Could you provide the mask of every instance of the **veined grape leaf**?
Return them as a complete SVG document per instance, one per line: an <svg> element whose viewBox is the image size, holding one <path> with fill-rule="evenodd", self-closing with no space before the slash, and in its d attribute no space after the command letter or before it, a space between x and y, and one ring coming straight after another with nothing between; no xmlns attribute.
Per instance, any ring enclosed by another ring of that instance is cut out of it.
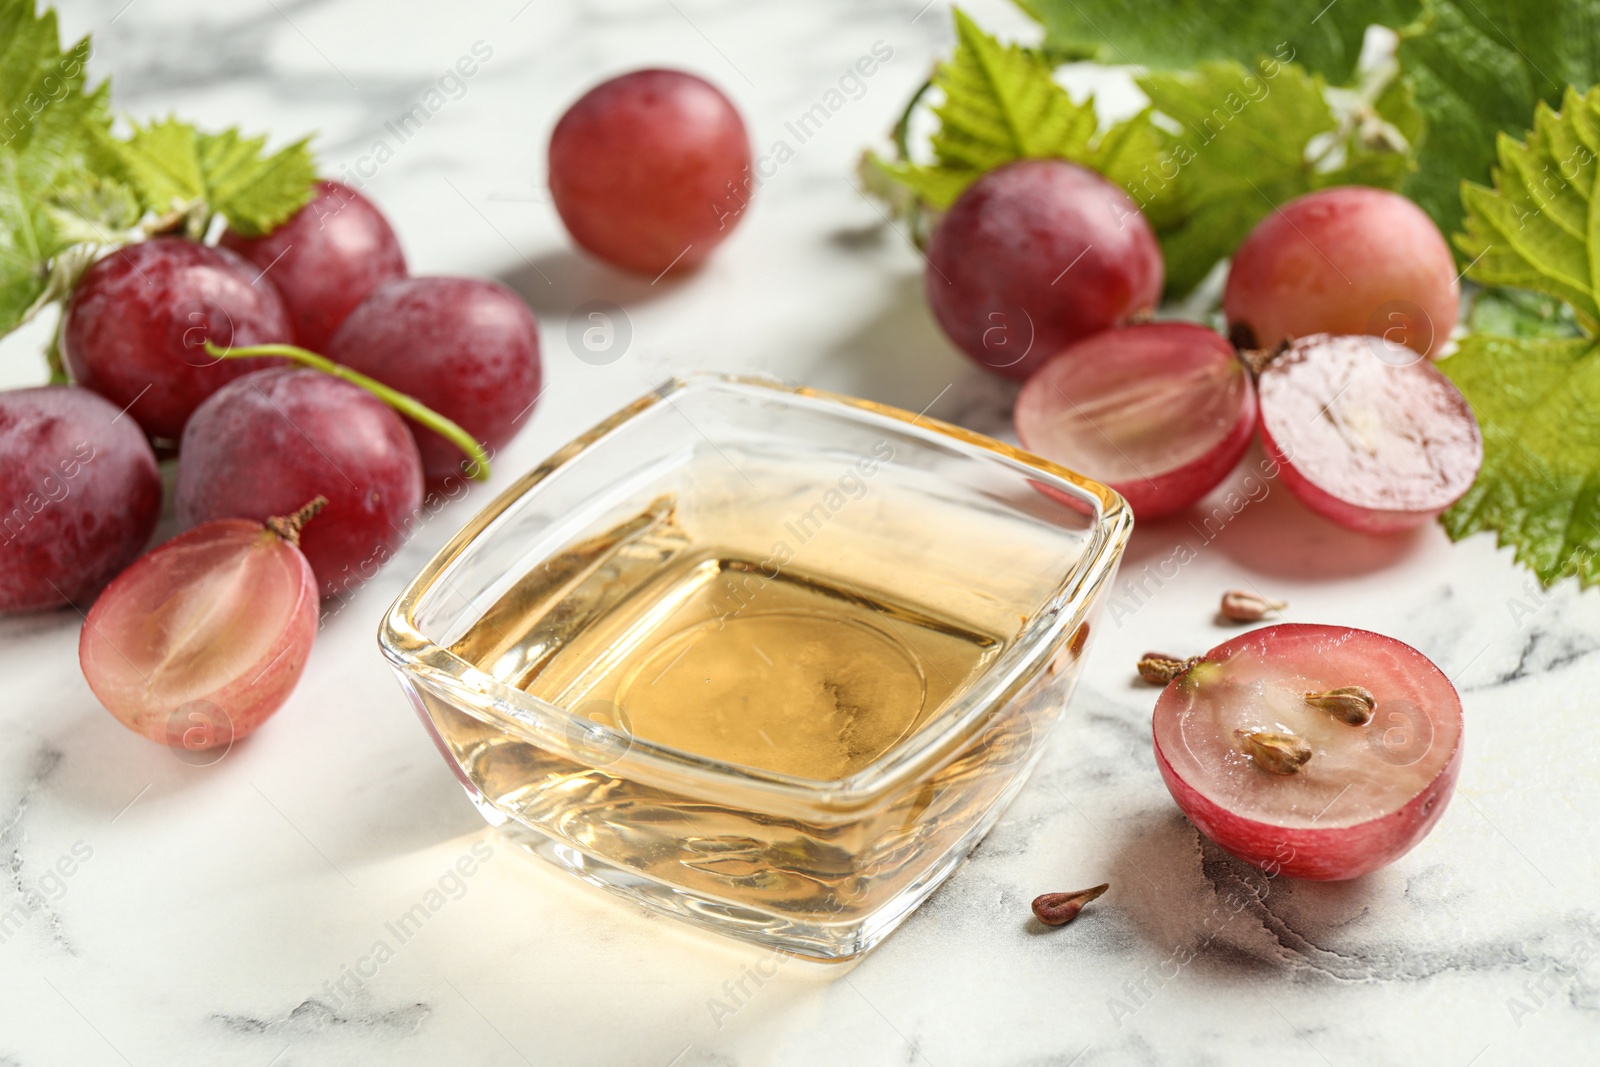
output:
<svg viewBox="0 0 1600 1067"><path fill-rule="evenodd" d="M1395 188L1411 167L1405 135L1417 129L1416 116L1402 92L1378 101L1388 121L1351 116L1342 123L1329 104L1322 79L1295 65L1263 58L1253 70L1232 62L1208 62L1189 72L1150 72L1137 80L1158 113L1170 119L1174 129L1164 131L1163 169L1146 178L1179 206L1174 220L1157 220L1166 263L1168 294L1179 295L1193 288L1219 259L1229 256L1260 219L1286 201L1315 189L1354 183ZM1134 187L1134 196L1143 203L1148 184Z"/></svg>
<svg viewBox="0 0 1600 1067"><path fill-rule="evenodd" d="M1455 538L1489 529L1547 584L1571 573L1586 586L1600 580L1600 347L1596 340L1600 207L1594 196L1600 166L1600 87L1582 96L1569 88L1559 114L1541 102L1535 106L1534 127L1523 142L1499 135L1493 190L1463 182L1466 231L1457 244L1472 260L1467 273L1485 284L1512 285L1568 303L1587 335L1569 339L1507 338L1477 332L1464 339L1457 353L1439 364L1472 404L1484 432L1484 465L1471 490L1443 517L1447 531Z"/></svg>
<svg viewBox="0 0 1600 1067"><path fill-rule="evenodd" d="M1017 0L1019 6L1045 27L1047 48L1087 50L1100 62L1163 69L1189 67L1206 60L1233 60L1249 64L1262 55L1274 55L1282 61L1292 60L1340 85L1351 79L1367 27L1373 23L1397 29L1419 18L1422 0L1232 0L1140 0Z"/></svg>
<svg viewBox="0 0 1600 1067"><path fill-rule="evenodd" d="M1479 291L1472 301L1466 324L1471 333L1523 339L1549 339L1577 337L1583 335L1569 306L1547 295L1523 290L1500 288Z"/></svg>
<svg viewBox="0 0 1600 1067"><path fill-rule="evenodd" d="M1544 584L1575 575L1584 587L1600 581L1600 389L1600 348L1591 337L1561 340L1505 338L1476 334L1464 338L1457 353L1439 364L1472 403L1484 436L1484 464L1470 491L1442 517L1446 530L1455 540L1480 531L1495 531L1499 544L1514 546L1517 560L1531 568Z"/></svg>
<svg viewBox="0 0 1600 1067"><path fill-rule="evenodd" d="M0 0L0 147L20 151L27 143L37 117L54 104L70 100L83 91L89 46L87 37L68 50L61 49L55 12L36 13L34 0Z"/></svg>
<svg viewBox="0 0 1600 1067"><path fill-rule="evenodd" d="M1051 61L1037 51L1002 43L979 28L963 11L954 11L957 45L950 59L939 64L932 82L945 99L933 109L941 124L931 138L934 164L875 162L882 171L936 208L947 208L966 187L989 170L1021 158L1060 158L1082 163L1127 187L1139 171L1159 158L1160 143L1145 113L1101 133L1092 97L1077 103L1053 78Z"/></svg>
<svg viewBox="0 0 1600 1067"><path fill-rule="evenodd" d="M1455 239L1459 248L1471 261L1469 275L1487 285L1510 286L1547 294L1566 302L1593 333L1600 320L1599 274L1595 271L1593 227L1600 224L1600 205L1592 204L1600 154L1600 88L1583 97L1569 87L1559 113L1540 102L1534 107L1534 126L1522 143L1499 133L1496 146L1498 165L1493 172L1494 190L1466 181L1460 187L1465 213L1465 232Z"/></svg>
<svg viewBox="0 0 1600 1067"><path fill-rule="evenodd" d="M307 140L298 141L269 156L263 156L264 137L244 138L235 129L208 135L172 117L135 128L126 142L116 142L122 173L145 207L159 215L201 203L207 212L221 214L233 229L247 237L266 233L311 200L316 173Z"/></svg>
<svg viewBox="0 0 1600 1067"><path fill-rule="evenodd" d="M61 49L54 13L36 15L33 0L0 0L0 161L0 335L14 328L47 291L50 260L77 239L72 231L78 221L92 227L94 219L75 220L74 213L83 209L84 184L97 157L98 143L109 127L108 90L104 83L92 93L85 90L87 41L65 52Z"/></svg>
<svg viewBox="0 0 1600 1067"><path fill-rule="evenodd" d="M1415 173L1402 190L1422 205L1447 235L1458 230L1463 216L1459 187L1461 180L1485 182L1496 159L1496 134L1523 130L1538 101L1555 106L1569 84L1584 90L1600 80L1600 0L1564 0L1560 3L1530 3L1526 0L1429 0L1424 18L1400 31L1399 59L1429 126Z"/></svg>

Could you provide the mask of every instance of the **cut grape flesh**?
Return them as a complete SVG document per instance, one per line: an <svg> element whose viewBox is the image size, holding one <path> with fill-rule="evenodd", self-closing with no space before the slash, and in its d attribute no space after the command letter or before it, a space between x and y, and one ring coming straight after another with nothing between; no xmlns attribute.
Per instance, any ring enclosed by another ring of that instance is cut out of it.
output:
<svg viewBox="0 0 1600 1067"><path fill-rule="evenodd" d="M1257 629L1214 648L1162 690L1152 720L1157 765L1178 806L1205 835L1234 855L1270 873L1315 880L1347 880L1370 872L1404 855L1434 827L1451 797L1461 762L1463 720L1459 696L1447 677L1418 650L1384 635L1340 626L1285 624ZM1288 735L1309 744L1310 758L1293 773L1275 773L1248 753L1247 737L1264 734ZM1369 722L1353 726L1305 697L1349 686L1363 686L1375 700Z"/></svg>
<svg viewBox="0 0 1600 1067"><path fill-rule="evenodd" d="M1104 331L1068 347L1031 377L1019 394L1014 415L1017 434L1026 449L1109 485L1127 499L1137 519L1148 520L1171 514L1197 502L1232 470L1249 444L1256 420L1256 402L1249 375L1228 342L1213 331L1187 323L1147 323Z"/></svg>
<svg viewBox="0 0 1600 1067"><path fill-rule="evenodd" d="M1280 466L1284 483L1312 510L1345 527L1374 534L1412 528L1435 517L1461 497L1473 483L1483 459L1483 444L1478 424L1465 397L1434 365L1422 360L1397 364L1385 343L1373 337L1316 335L1298 340L1269 362L1257 379L1262 443Z"/></svg>
<svg viewBox="0 0 1600 1067"><path fill-rule="evenodd" d="M88 613L80 640L80 663L88 683L101 703L126 727L154 741L190 749L224 745L253 731L287 699L305 666L317 628L319 598L316 580L303 554L289 538L260 523L239 518L205 522L148 552L111 583Z"/></svg>

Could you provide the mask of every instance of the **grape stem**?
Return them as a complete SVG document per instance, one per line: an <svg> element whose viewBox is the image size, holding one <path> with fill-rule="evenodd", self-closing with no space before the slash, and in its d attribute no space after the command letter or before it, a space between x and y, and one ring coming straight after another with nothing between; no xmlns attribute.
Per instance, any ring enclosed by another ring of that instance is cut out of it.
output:
<svg viewBox="0 0 1600 1067"><path fill-rule="evenodd" d="M463 451L469 459L468 477L476 481L485 481L489 476L489 458L483 447L455 422L434 411L415 399L359 372L298 346L274 343L235 348L223 348L206 339L205 346L207 353L220 359L236 358L283 357L352 383L368 391L398 412L449 440Z"/></svg>
<svg viewBox="0 0 1600 1067"><path fill-rule="evenodd" d="M282 540L292 545L298 546L301 532L306 523L316 516L328 503L327 498L319 494L291 515L269 517L264 525Z"/></svg>

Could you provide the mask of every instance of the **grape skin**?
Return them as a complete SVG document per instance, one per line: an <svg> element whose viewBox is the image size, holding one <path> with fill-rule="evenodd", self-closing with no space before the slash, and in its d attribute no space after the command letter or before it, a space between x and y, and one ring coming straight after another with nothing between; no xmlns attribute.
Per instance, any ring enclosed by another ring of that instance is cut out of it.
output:
<svg viewBox="0 0 1600 1067"><path fill-rule="evenodd" d="M1337 187L1301 196L1264 218L1235 252L1224 295L1224 312L1237 340L1246 347L1270 347L1284 339L1318 334L1383 336L1397 347L1404 346L1423 354L1436 354L1457 323L1460 290L1456 265L1448 245L1430 218L1412 201L1396 193L1370 187Z"/></svg>
<svg viewBox="0 0 1600 1067"><path fill-rule="evenodd" d="M265 359L221 361L203 351L206 340L223 347L290 341L293 332L281 296L256 268L230 251L167 236L131 245L105 256L84 272L66 308L62 354L74 380L123 408L150 436L177 441L190 414L207 396L230 381L277 362Z"/></svg>
<svg viewBox="0 0 1600 1067"><path fill-rule="evenodd" d="M982 366L1008 377L1023 379L1072 342L1112 326L1156 305L1162 292L1164 268L1156 238L1147 221L1126 194L1091 170L1059 160L1022 160L991 171L963 192L940 222L927 248L926 296L938 322L957 347Z"/></svg>
<svg viewBox="0 0 1600 1067"><path fill-rule="evenodd" d="M304 555L292 544L252 520L226 519L206 523L184 532L141 557L109 586L88 614L80 636L79 661L85 677L97 698L123 725L153 741L194 749L225 745L252 732L286 700L305 668L317 629L318 601L315 577Z"/></svg>
<svg viewBox="0 0 1600 1067"><path fill-rule="evenodd" d="M300 546L317 576L324 596L340 595L359 587L404 543L423 497L421 459L402 419L389 407L361 387L309 368L281 368L258 372L225 386L196 410L182 440L176 490L176 515L185 527L220 518L264 519L293 512L311 498L322 494L329 502L303 533Z"/></svg>
<svg viewBox="0 0 1600 1067"><path fill-rule="evenodd" d="M650 69L628 73L595 86L569 108L554 128L548 151L548 183L558 212L575 241L594 255L622 269L654 277L670 267L683 271L699 265L739 222L752 189L750 140L740 113L721 91L699 77L676 70Z"/></svg>
<svg viewBox="0 0 1600 1067"><path fill-rule="evenodd" d="M424 277L392 280L383 284L351 314L329 345L327 356L410 396L459 425L492 452L507 443L526 420L540 391L541 373L538 322L523 300L505 286L484 279ZM428 483L435 486L461 471L465 458L460 448L432 431L412 423Z"/></svg>
<svg viewBox="0 0 1600 1067"><path fill-rule="evenodd" d="M1105 483L1127 499L1137 519L1145 522L1175 513L1203 498L1235 467L1251 441L1257 407L1248 374L1229 343L1212 330L1180 321L1131 325L1104 331L1068 347L1030 378L1018 396L1015 412L1016 431L1025 448Z"/></svg>
<svg viewBox="0 0 1600 1067"><path fill-rule="evenodd" d="M296 344L320 353L349 313L381 282L407 275L406 260L394 231L379 210L361 194L338 181L319 180L314 198L291 218L267 235L247 239L231 230L223 233L220 244L244 257L265 273L281 294L292 321Z"/></svg>
<svg viewBox="0 0 1600 1067"><path fill-rule="evenodd" d="M88 390L70 386L46 386L0 392L0 589L0 612L32 611L86 602L145 548L160 514L161 482L154 453L136 424L109 402Z"/></svg>

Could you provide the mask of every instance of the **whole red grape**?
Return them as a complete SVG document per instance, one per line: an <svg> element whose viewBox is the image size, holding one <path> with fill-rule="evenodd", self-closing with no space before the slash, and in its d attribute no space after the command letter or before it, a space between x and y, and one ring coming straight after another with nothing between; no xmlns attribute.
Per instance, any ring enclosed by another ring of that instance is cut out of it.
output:
<svg viewBox="0 0 1600 1067"><path fill-rule="evenodd" d="M1165 270L1155 235L1143 215L1124 192L1091 170L1060 160L1032 159L1015 162L989 172L962 193L938 225L928 246L925 288L930 305L943 330L960 349L983 366L1009 377L1024 378L1070 343L1117 324L1159 302Z"/></svg>
<svg viewBox="0 0 1600 1067"><path fill-rule="evenodd" d="M160 513L161 482L154 453L136 424L98 394L73 386L49 386L0 392L0 612L30 611L86 601L137 556L149 539Z"/></svg>
<svg viewBox="0 0 1600 1067"><path fill-rule="evenodd" d="M305 368L279 368L259 372L226 385L203 404L191 419L182 440L176 490L176 515L185 526L226 518L262 519L291 512L319 494L329 502L301 536L300 547L318 578L324 597L348 592L368 580L405 540L422 498L421 460L401 417L366 389L318 371Z"/></svg>
<svg viewBox="0 0 1600 1067"><path fill-rule="evenodd" d="M1459 301L1458 274L1450 248L1434 223L1414 202L1396 193L1370 187L1337 187L1300 196L1262 219L1233 257L1224 297L1224 312L1241 345L1267 348L1285 339L1317 334L1382 336L1396 348L1407 347L1425 355L1436 351L1456 324Z"/></svg>
<svg viewBox="0 0 1600 1067"><path fill-rule="evenodd" d="M292 327L281 297L258 269L231 251L166 236L128 246L101 258L83 274L66 308L62 350L73 379L124 409L151 436L177 440L190 414L209 395L230 381L274 363L267 359L222 361L204 351L206 340L225 348L292 340Z"/></svg>
<svg viewBox="0 0 1600 1067"><path fill-rule="evenodd" d="M746 127L736 108L721 91L699 77L676 70L651 69L632 72L602 83L583 95L560 119L550 139L548 164L549 184L557 210L573 238L589 252L623 269L654 277L671 266L684 270L701 263L737 224L752 190L750 144Z"/></svg>
<svg viewBox="0 0 1600 1067"><path fill-rule="evenodd" d="M328 357L410 396L455 422L492 451L507 443L525 419L539 393L541 374L538 323L526 304L507 287L484 279L440 277L395 279L383 284L351 314L329 344ZM465 458L459 446L412 422L427 479L434 485L461 471Z"/></svg>
<svg viewBox="0 0 1600 1067"><path fill-rule="evenodd" d="M227 230L220 243L251 261L270 279L282 295L292 321L296 344L320 353L343 320L381 282L407 274L405 257L390 223L368 199L339 181L318 181L316 196L291 218L267 235L249 238Z"/></svg>

